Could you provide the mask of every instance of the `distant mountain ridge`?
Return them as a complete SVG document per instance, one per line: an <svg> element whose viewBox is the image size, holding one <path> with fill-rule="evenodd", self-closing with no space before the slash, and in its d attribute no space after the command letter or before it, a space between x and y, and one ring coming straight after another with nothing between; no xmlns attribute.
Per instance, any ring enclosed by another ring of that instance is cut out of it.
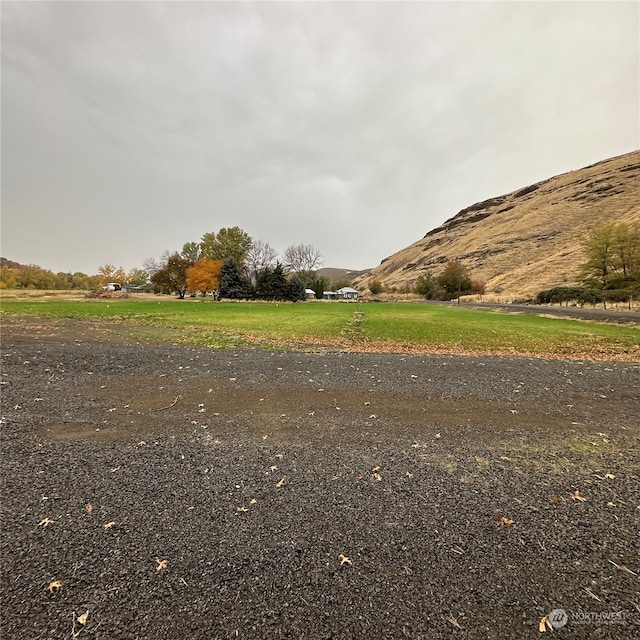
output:
<svg viewBox="0 0 640 640"><path fill-rule="evenodd" d="M327 277L332 282L340 281L342 280L351 282L363 275L370 272L370 269L362 270L353 270L329 267L319 268L317 271L317 275Z"/></svg>
<svg viewBox="0 0 640 640"><path fill-rule="evenodd" d="M24 266L26 266L17 262L7 259L3 257L0 257L0 267L5 267L11 269L18 269Z"/></svg>
<svg viewBox="0 0 640 640"><path fill-rule="evenodd" d="M413 244L383 260L379 266L356 278L355 286L365 290L369 282L379 280L386 288L411 289L417 278L427 271L438 274L449 259L458 258L470 269L473 278L487 282L487 293L512 298L531 296L544 289L574 282L584 258L580 243L593 227L610 222L640 222L640 151L636 151L563 174L467 207Z"/></svg>

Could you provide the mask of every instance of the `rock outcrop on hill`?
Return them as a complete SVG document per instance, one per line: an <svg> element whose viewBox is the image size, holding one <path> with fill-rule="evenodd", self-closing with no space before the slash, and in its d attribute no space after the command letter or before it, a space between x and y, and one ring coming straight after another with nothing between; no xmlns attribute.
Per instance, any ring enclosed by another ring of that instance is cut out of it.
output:
<svg viewBox="0 0 640 640"><path fill-rule="evenodd" d="M470 270L474 279L485 280L487 293L513 299L531 296L543 289L575 282L580 264L585 261L580 242L594 227L607 222L640 222L640 150L539 182L510 193L469 206L410 246L383 260L380 265L357 279L355 285L364 290L369 282L379 280L386 288L411 289L419 276L428 271L438 274L449 259L459 258Z"/></svg>

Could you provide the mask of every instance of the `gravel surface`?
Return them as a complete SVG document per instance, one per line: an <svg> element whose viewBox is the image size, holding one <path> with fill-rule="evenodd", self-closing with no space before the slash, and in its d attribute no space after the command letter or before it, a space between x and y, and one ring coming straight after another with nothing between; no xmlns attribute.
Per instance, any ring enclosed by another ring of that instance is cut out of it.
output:
<svg viewBox="0 0 640 640"><path fill-rule="evenodd" d="M640 312L637 308L633 310L614 308L605 309L573 306L551 305L508 304L492 303L488 302L476 303L464 301L463 306L486 310L487 309L510 313L517 313L577 319L589 321L618 324L627 324L636 326L640 324ZM451 305L453 303L434 303ZM430 301L426 304L435 304Z"/></svg>
<svg viewBox="0 0 640 640"><path fill-rule="evenodd" d="M519 358L267 352L104 342L87 325L68 323L66 330L2 321L2 638L202 639L206 638L529 638L540 636L539 624L553 609L565 609L569 621L553 634L569 638L634 638L640 635L640 364Z"/></svg>

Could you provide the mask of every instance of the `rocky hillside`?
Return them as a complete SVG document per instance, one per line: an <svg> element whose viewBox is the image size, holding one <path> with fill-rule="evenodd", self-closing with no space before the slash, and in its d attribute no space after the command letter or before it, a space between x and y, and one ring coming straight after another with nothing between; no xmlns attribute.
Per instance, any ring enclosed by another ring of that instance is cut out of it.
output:
<svg viewBox="0 0 640 640"><path fill-rule="evenodd" d="M459 258L471 269L472 278L487 281L487 294L509 299L531 296L543 289L574 282L580 263L584 261L580 241L593 227L606 222L625 222L640 221L640 150L591 165L467 207L412 245L383 260L380 265L357 279L356 286L364 290L369 282L379 279L386 288L396 287L401 290L411 286L425 270L438 274L449 259Z"/></svg>

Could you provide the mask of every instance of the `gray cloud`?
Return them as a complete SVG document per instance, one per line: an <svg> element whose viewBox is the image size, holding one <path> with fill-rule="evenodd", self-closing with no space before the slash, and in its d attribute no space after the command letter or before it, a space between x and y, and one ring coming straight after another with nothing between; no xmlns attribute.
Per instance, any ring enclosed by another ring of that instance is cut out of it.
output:
<svg viewBox="0 0 640 640"><path fill-rule="evenodd" d="M2 3L2 255L58 270L94 272L106 261L129 268L223 226L237 225L283 252L288 244L311 243L321 251L328 266L366 268L414 241L469 204L640 146L638 3L601 3L432 2L416 3L244 3L226 2Z"/></svg>

